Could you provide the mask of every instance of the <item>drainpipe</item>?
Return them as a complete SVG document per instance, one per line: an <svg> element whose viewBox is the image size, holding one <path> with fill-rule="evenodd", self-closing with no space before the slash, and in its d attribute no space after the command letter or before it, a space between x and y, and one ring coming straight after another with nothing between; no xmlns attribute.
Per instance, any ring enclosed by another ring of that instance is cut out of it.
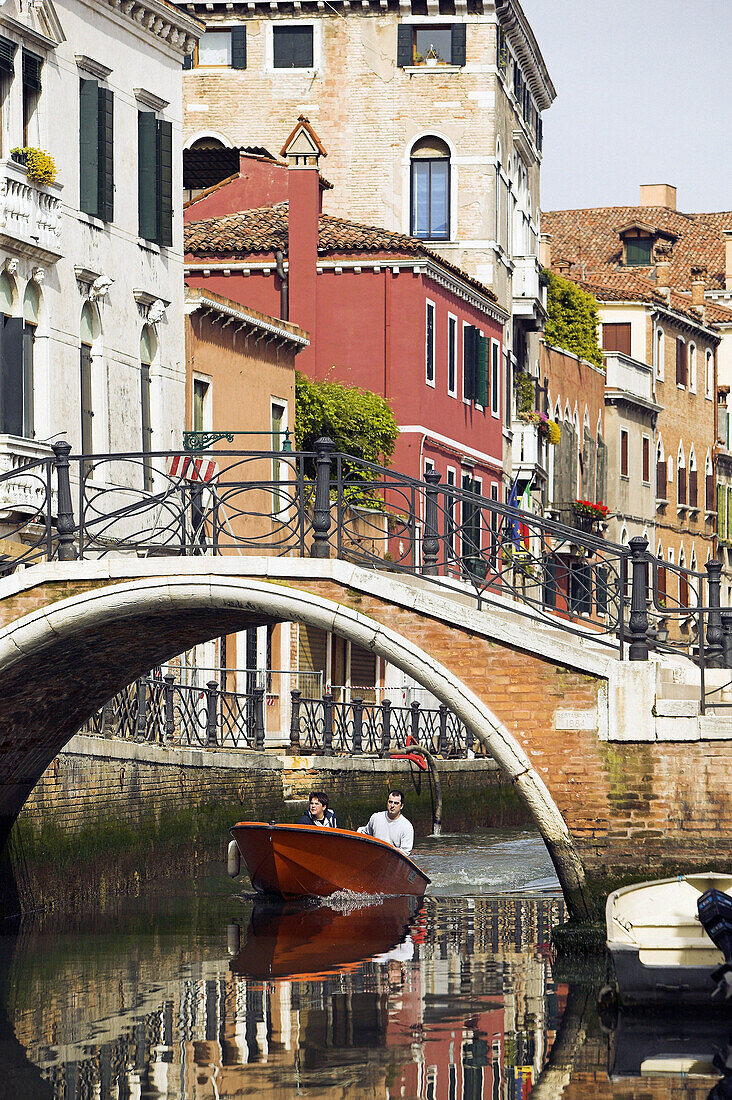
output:
<svg viewBox="0 0 732 1100"><path fill-rule="evenodd" d="M280 315L282 320L289 320L289 295L288 280L284 265L284 256L282 250L276 250L274 255L276 266L276 270L281 282L280 291Z"/></svg>

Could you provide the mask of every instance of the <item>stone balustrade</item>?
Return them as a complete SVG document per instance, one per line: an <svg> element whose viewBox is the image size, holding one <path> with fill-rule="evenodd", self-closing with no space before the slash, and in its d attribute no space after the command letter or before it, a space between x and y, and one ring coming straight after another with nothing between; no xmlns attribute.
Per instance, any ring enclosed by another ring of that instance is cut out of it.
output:
<svg viewBox="0 0 732 1100"><path fill-rule="evenodd" d="M22 251L45 263L55 262L62 256L61 237L61 212L60 185L42 186L29 181L25 167L10 160L0 162L0 246L11 245L14 251Z"/></svg>

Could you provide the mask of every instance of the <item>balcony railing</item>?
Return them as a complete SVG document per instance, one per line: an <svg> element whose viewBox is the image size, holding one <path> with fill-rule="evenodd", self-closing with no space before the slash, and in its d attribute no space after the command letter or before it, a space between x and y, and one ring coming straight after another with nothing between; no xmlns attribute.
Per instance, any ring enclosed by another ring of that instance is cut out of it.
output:
<svg viewBox="0 0 732 1100"><path fill-rule="evenodd" d="M512 443L512 464L514 476L523 472L547 471L547 445L545 437L541 435L537 426L516 421L512 425L513 438Z"/></svg>
<svg viewBox="0 0 732 1100"><path fill-rule="evenodd" d="M544 291L540 279L540 266L535 255L513 257L514 266L512 295L513 299L513 309L515 316L525 319L543 317L546 311Z"/></svg>
<svg viewBox="0 0 732 1100"><path fill-rule="evenodd" d="M22 251L44 263L54 263L62 256L61 241L61 202L59 185L39 186L28 179L25 168L13 161L2 161L0 165L0 247L12 246L15 251Z"/></svg>
<svg viewBox="0 0 732 1100"><path fill-rule="evenodd" d="M652 380L653 374L652 367L621 352L614 351L603 353L606 371L606 388L622 391L649 403L653 403Z"/></svg>

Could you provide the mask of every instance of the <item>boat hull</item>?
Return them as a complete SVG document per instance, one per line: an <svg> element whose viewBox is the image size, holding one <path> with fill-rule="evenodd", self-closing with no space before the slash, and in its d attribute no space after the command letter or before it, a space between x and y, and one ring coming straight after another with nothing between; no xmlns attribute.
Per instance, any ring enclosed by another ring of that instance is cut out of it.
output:
<svg viewBox="0 0 732 1100"><path fill-rule="evenodd" d="M271 825L260 822L241 822L231 829L254 888L258 892L288 899L311 896L326 897L343 890L359 894L408 895L422 897L430 880L411 859L384 841L348 830L323 828L304 825Z"/></svg>

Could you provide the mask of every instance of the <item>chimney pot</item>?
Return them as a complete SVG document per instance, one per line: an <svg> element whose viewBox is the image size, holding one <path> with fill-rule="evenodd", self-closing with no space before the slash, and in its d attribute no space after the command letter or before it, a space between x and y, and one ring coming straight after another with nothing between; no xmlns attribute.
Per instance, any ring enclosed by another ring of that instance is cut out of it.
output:
<svg viewBox="0 0 732 1100"><path fill-rule="evenodd" d="M702 266L691 266L691 289L692 305L703 309L705 300L705 279L707 268Z"/></svg>
<svg viewBox="0 0 732 1100"><path fill-rule="evenodd" d="M548 233L542 233L540 236L539 260L542 267L549 269L551 266L551 246L552 236Z"/></svg>
<svg viewBox="0 0 732 1100"><path fill-rule="evenodd" d="M675 186L668 184L640 185L640 206L648 206L665 207L676 212L676 196L677 190Z"/></svg>

